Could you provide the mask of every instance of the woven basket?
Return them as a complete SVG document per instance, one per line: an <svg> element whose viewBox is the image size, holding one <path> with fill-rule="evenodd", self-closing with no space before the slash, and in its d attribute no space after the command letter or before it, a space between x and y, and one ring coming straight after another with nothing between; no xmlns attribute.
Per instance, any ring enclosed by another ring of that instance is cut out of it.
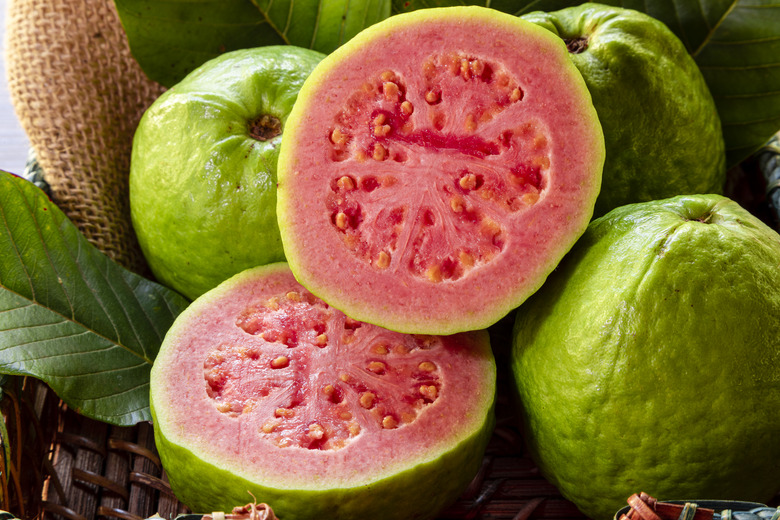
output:
<svg viewBox="0 0 780 520"><path fill-rule="evenodd" d="M174 496L167 482L154 446L152 427L148 422L131 427L116 427L89 419L67 409L44 384L27 378L21 391L10 399L19 403L21 426L27 430L21 438L13 433L16 425L14 413L8 414L11 443L23 452L21 467L30 474L24 485L24 507L17 502L10 504L14 513L23 518L64 518L70 520L91 520L97 518L117 518L127 520L138 520L157 514L167 519L189 512ZM539 475L537 468L524 451L521 437L516 428L511 403L500 397L497 407L497 427L486 452L480 472L459 500L441 514L440 519L520 519L531 518L585 520L583 516L572 503L562 498L556 488ZM508 395L505 375L498 380L502 396Z"/></svg>
<svg viewBox="0 0 780 520"><path fill-rule="evenodd" d="M146 270L129 226L126 187L130 145L134 128L143 110L163 89L145 79L131 58L111 0L72 0L56 2L10 0L8 21L9 85L20 118L40 161L32 163L29 172L40 185L49 185L53 198L96 246L125 266L142 273ZM188 512L171 492L155 448L151 425L145 422L132 427L116 427L86 418L67 408L45 384L33 379L13 378L5 383L0 407L8 431L6 435L11 454L10 468L0 468L3 506L21 518L53 518L73 520L104 518L139 520L157 514L167 519ZM586 518L542 476L525 452L510 403L504 397L497 406L498 424L477 477L460 499L441 514L441 519L582 519ZM780 197L780 150L771 147L730 173L729 195L768 222L778 223L776 207L767 202ZM66 92L62 81L74 81L74 75L88 78L81 102L69 106L60 99ZM118 109L109 120L91 103L106 103ZM97 46L109 55L105 61L91 61L89 51ZM508 374L500 373L499 387L505 397ZM113 155L105 157L106 139L112 139ZM33 93L30 89L30 76L42 87ZM68 48L66 37L79 44ZM63 63L62 55L71 55L71 62ZM51 102L57 102L58 111L51 111ZM42 165L46 182L39 178ZM770 505L780 505L779 495Z"/></svg>
<svg viewBox="0 0 780 520"><path fill-rule="evenodd" d="M24 476L21 504L18 494L9 508L21 518L82 520L105 519L141 520L157 514L167 520L191 512L172 494L155 449L151 423L141 423L133 427L116 427L86 418L68 409L44 384L32 379L25 379L18 395L6 395L4 412L8 417L11 444L20 458ZM497 404L497 426L484 457L482 468L470 486L457 501L440 514L440 520L524 520L532 518L543 520L587 520L574 505L562 497L557 489L540 475L535 465L525 452L511 404L507 399L508 374L499 372L499 400ZM767 505L780 507L779 494ZM17 416L13 410L15 406L21 411Z"/></svg>

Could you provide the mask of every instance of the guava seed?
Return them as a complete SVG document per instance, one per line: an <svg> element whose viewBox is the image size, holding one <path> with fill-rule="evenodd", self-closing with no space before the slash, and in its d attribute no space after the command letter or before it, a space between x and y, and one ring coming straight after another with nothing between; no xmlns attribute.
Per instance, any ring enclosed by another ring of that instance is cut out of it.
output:
<svg viewBox="0 0 780 520"><path fill-rule="evenodd" d="M421 395L426 399L430 401L434 401L438 396L438 390L436 386L432 385L421 385L419 389Z"/></svg>
<svg viewBox="0 0 780 520"><path fill-rule="evenodd" d="M279 356L271 361L271 367L275 369L284 368L288 367L290 361L288 357L284 356Z"/></svg>
<svg viewBox="0 0 780 520"><path fill-rule="evenodd" d="M338 188L344 190L349 191L355 189L355 182L351 177L347 176L341 176L337 182Z"/></svg>
<svg viewBox="0 0 780 520"><path fill-rule="evenodd" d="M385 99L392 101L398 101L400 94L400 90L398 85L394 82L388 81L383 84L383 91Z"/></svg>
<svg viewBox="0 0 780 520"><path fill-rule="evenodd" d="M291 418L295 416L295 414L294 410L286 408L277 408L275 411L275 417Z"/></svg>
<svg viewBox="0 0 780 520"><path fill-rule="evenodd" d="M371 350L372 353L380 355L387 355L389 352L387 345L379 343L374 345Z"/></svg>
<svg viewBox="0 0 780 520"><path fill-rule="evenodd" d="M309 426L309 430L308 435L311 439L316 440L322 440L325 435L325 429L319 423L314 423Z"/></svg>
<svg viewBox="0 0 780 520"><path fill-rule="evenodd" d="M419 364L418 367L421 371L426 372L432 372L436 370L436 365L432 362L428 361L424 361Z"/></svg>
<svg viewBox="0 0 780 520"><path fill-rule="evenodd" d="M437 104L441 102L441 91L431 90L425 94L425 100L429 105L433 105Z"/></svg>
<svg viewBox="0 0 780 520"><path fill-rule="evenodd" d="M385 363L378 361L373 361L368 364L367 370L375 374L379 375L384 374L387 367Z"/></svg>
<svg viewBox="0 0 780 520"><path fill-rule="evenodd" d="M392 429L397 427L398 426L398 422L396 418L390 415L387 415L383 417L382 422L382 427L386 429Z"/></svg>
<svg viewBox="0 0 780 520"><path fill-rule="evenodd" d="M376 395L370 392L365 392L359 397L359 402L360 406L366 409L371 409L374 405Z"/></svg>
<svg viewBox="0 0 780 520"><path fill-rule="evenodd" d="M375 263L376 266L381 269L385 269L389 267L391 258L389 254L382 250L379 254Z"/></svg>

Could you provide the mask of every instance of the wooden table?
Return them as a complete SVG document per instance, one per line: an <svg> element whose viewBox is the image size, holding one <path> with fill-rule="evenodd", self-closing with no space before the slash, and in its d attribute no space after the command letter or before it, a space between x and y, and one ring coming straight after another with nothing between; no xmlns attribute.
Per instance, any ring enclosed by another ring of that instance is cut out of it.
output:
<svg viewBox="0 0 780 520"><path fill-rule="evenodd" d="M0 0L0 169L14 173L22 173L26 162L29 146L29 142L17 119L12 107L8 89L5 67L5 50L4 46L6 14L8 0Z"/></svg>

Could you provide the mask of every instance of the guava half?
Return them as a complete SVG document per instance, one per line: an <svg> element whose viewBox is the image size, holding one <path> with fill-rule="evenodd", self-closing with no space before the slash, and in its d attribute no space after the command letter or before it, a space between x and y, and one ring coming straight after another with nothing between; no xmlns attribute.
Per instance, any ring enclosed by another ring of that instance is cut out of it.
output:
<svg viewBox="0 0 780 520"><path fill-rule="evenodd" d="M604 131L607 152L603 175L602 189L596 204L595 216L600 216L620 205L662 199L682 194L723 193L726 176L725 144L717 108L700 69L681 41L664 23L642 12L594 3L584 4L552 12L535 12L521 17L544 27L560 37L566 44L573 62L582 74L590 91Z"/></svg>
<svg viewBox="0 0 780 520"><path fill-rule="evenodd" d="M601 128L588 91L561 39L533 24L492 9L470 6L427 9L394 16L365 30L324 59L305 82L289 117L278 164L278 218L285 254L297 279L312 292L354 318L403 332L445 334L484 328L499 320L537 288L587 226L600 185L605 150Z"/></svg>
<svg viewBox="0 0 780 520"><path fill-rule="evenodd" d="M780 489L780 377L780 235L732 201L719 195L690 195L620 207L595 221L541 289L518 308L511 366L522 405L526 441L543 474L592 520L609 520L631 494L642 491L659 498L716 498L767 503Z"/></svg>
<svg viewBox="0 0 780 520"><path fill-rule="evenodd" d="M271 264L240 273L194 301L178 318L166 336L151 373L151 402L157 446L173 490L179 499L196 512L228 511L255 498L270 505L283 520L334 518L344 520L429 518L457 498L476 474L493 427L496 369L486 332L474 332L445 337L405 335L353 320L315 297L297 283L286 264Z"/></svg>
<svg viewBox="0 0 780 520"><path fill-rule="evenodd" d="M205 63L159 97L144 113L134 136L129 183L132 222L144 255L155 277L162 283L193 299L235 274L250 267L285 260L276 219L276 162L286 120L304 80L324 55L294 46L269 46L228 52Z"/></svg>

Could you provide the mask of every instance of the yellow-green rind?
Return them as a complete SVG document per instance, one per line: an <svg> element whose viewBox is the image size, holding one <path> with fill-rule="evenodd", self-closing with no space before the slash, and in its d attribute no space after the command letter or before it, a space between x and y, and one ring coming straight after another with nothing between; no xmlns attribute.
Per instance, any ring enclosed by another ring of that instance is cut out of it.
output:
<svg viewBox="0 0 780 520"><path fill-rule="evenodd" d="M518 309L512 363L530 450L545 476L593 520L609 520L631 494L642 490L659 499L707 497L766 502L780 490L780 416L777 412L780 395L780 236L731 200L715 195L698 195L624 206L596 220L542 289Z"/></svg>
<svg viewBox="0 0 780 520"><path fill-rule="evenodd" d="M453 301L453 311L445 316L409 312L405 305L384 299L385 291L377 291L376 300L369 304L351 299L349 287L343 286L334 287L322 282L320 276L312 271L304 259L319 252L309 251L296 239L294 225L288 216L302 205L311 204L289 189L287 180L295 177L296 135L309 132L304 115L323 101L321 92L330 79L331 68L366 46L374 44L396 30L438 19L462 21L484 20L486 27L507 27L546 42L553 48L560 48L560 54L544 57L570 73L572 83L568 86L582 99L581 108L590 115L589 120L593 121L588 133L593 137L587 152L592 178L580 186L595 204L601 185L601 172L606 154L603 135L596 111L591 102L591 95L579 71L567 57L565 45L548 31L523 19L488 8L471 5L418 10L393 16L365 30L327 56L314 70L303 85L290 116L280 152L278 166L277 216L286 259L297 280L311 292L354 318L399 332L447 335L464 331L486 329L508 314L539 288L558 262L584 231L593 214L593 205L585 204L571 213L565 225L570 226L570 232L559 240L544 266L529 277L531 281L507 290L504 283L492 285L505 293L500 304L486 303L476 310L458 308L457 301L472 298L472 294L460 294ZM310 209L314 213L320 210L315 207Z"/></svg>
<svg viewBox="0 0 780 520"><path fill-rule="evenodd" d="M475 331L475 348L484 360L485 371L475 385L482 402L480 407L453 421L452 425L460 425L461 431L430 431L432 449L424 456L412 461L401 471L390 470L362 480L352 475L345 478L354 484L342 487L332 486L339 476L315 476L303 486L298 484L288 485L276 478L273 483L253 481L242 468L226 465L219 453L215 453L208 441L212 433L207 424L201 425L197 447L182 441L176 436L183 426L172 422L166 415L166 403L159 402L157 390L167 387L167 381L159 376L163 364L176 362L172 346L182 338L191 320L207 313L211 305L233 287L260 276L289 271L286 263L275 263L250 269L232 277L194 301L177 319L167 333L152 370L150 385L150 403L155 435L155 444L175 495L194 512L231 511L233 507L255 501L268 503L279 517L285 520L319 519L323 518L397 520L432 518L462 493L478 471L495 423L496 368L487 331ZM263 472L273 478L273 464L284 464L284 450L297 448L279 448L278 459L268 460ZM399 460L402 460L403 446L398 446ZM448 444L441 442L443 437L452 441Z"/></svg>
<svg viewBox="0 0 780 520"><path fill-rule="evenodd" d="M311 520L336 517L340 520L390 520L423 519L432 518L461 495L476 474L482 462L482 457L493 428L491 412L491 421L448 451L429 461L421 463L399 474L351 488L296 489L274 488L244 479L230 468L226 468L204 461L191 451L168 440L163 432L155 428L155 442L171 485L178 498L195 512L230 511L237 506L256 500L270 504L278 517L287 520Z"/></svg>

